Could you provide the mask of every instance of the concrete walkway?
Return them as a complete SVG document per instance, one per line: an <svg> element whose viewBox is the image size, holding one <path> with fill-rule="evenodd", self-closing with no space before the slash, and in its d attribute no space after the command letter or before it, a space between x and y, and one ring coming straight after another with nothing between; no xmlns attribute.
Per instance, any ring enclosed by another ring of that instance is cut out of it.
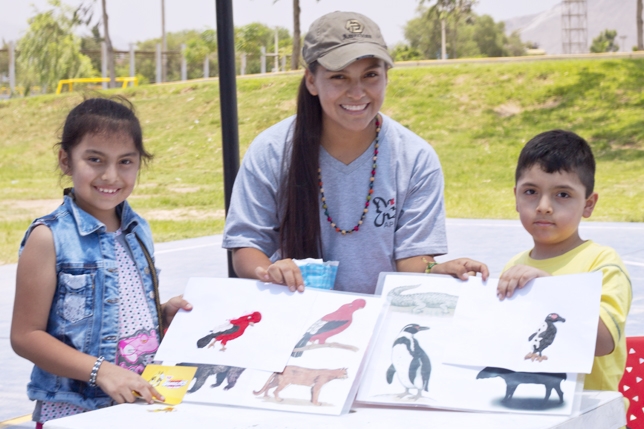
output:
<svg viewBox="0 0 644 429"><path fill-rule="evenodd" d="M531 240L518 221L448 219L447 230L450 253L438 261L467 256L487 263L493 277L498 277L505 263L515 254L531 247ZM0 392L0 428L34 428L27 415L32 412L33 404L26 397L26 387L32 364L14 354L10 346L9 333L14 296L16 264L0 266L0 288L3 298L0 302L0 366L5 374L3 388ZM227 277L226 251L221 248L221 235L157 244L156 249L157 266L161 269L161 301L182 293L188 278L197 276L214 277ZM626 329L627 336L644 335L644 223L620 223L584 222L580 230L582 238L589 239L616 249L623 259L630 274L633 286L633 302Z"/></svg>

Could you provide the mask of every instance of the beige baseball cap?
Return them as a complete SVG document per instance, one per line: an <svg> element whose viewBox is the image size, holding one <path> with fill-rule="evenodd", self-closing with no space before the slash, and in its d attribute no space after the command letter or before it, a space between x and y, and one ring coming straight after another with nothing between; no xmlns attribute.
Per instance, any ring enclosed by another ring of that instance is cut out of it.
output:
<svg viewBox="0 0 644 429"><path fill-rule="evenodd" d="M364 15L353 12L343 12L337 11L325 15L319 18L311 24L309 31L305 36L302 56L307 65L316 61L328 70L337 71L343 69L353 62L359 59L373 57L382 59L389 67L393 67L393 62L379 28L376 23Z"/></svg>

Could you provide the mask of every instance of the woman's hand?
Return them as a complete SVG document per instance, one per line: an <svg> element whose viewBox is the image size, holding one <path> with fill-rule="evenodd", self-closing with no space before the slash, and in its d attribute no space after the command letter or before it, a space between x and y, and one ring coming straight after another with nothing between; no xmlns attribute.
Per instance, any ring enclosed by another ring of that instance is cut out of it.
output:
<svg viewBox="0 0 644 429"><path fill-rule="evenodd" d="M500 300L511 297L516 289L521 289L531 280L537 278L550 276L550 274L542 270L525 265L515 265L503 273L500 278L497 287L497 295Z"/></svg>
<svg viewBox="0 0 644 429"><path fill-rule="evenodd" d="M295 291L304 292L304 281L299 267L294 263L292 259L283 259L271 264L266 268L259 266L255 269L255 273L258 279L268 282L286 285L290 291L295 292Z"/></svg>
<svg viewBox="0 0 644 429"><path fill-rule="evenodd" d="M115 401L120 404L126 402L131 403L136 400L135 392L140 396L148 403L153 403L155 399L163 402L165 399L150 383L137 374L106 361L103 361L98 371L96 381L98 386Z"/></svg>
<svg viewBox="0 0 644 429"><path fill-rule="evenodd" d="M181 309L187 311L191 311L193 307L189 302L184 299L182 295L180 295L172 298L165 303L161 305L162 311L162 315L165 327L168 327L174 318L177 312Z"/></svg>
<svg viewBox="0 0 644 429"><path fill-rule="evenodd" d="M431 272L433 274L445 274L463 280L467 280L471 276L476 276L477 273L481 273L483 281L487 280L489 273L488 267L483 263L467 258L459 258L457 259L437 264L432 267Z"/></svg>

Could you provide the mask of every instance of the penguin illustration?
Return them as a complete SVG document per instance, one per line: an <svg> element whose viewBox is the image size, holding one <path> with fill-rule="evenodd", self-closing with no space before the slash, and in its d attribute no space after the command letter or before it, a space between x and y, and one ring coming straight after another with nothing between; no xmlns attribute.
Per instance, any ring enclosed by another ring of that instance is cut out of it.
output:
<svg viewBox="0 0 644 429"><path fill-rule="evenodd" d="M544 323L539 328L537 331L530 335L528 339L533 349L533 351L527 354L524 359L530 359L533 361L537 360L540 362L549 358L542 354L543 350L552 344L555 338L558 329L554 325L555 322L565 322L565 319L556 313L550 313L545 319Z"/></svg>
<svg viewBox="0 0 644 429"><path fill-rule="evenodd" d="M386 374L387 381L390 385L396 372L398 379L405 388L405 392L397 396L401 398L412 394L409 389L416 389L417 393L410 399L417 399L422 397L422 391L428 391L428 386L431 370L431 366L430 359L414 336L420 331L428 330L428 327L419 326L418 324L408 324L401 330L400 334L393 344L392 349L392 363Z"/></svg>

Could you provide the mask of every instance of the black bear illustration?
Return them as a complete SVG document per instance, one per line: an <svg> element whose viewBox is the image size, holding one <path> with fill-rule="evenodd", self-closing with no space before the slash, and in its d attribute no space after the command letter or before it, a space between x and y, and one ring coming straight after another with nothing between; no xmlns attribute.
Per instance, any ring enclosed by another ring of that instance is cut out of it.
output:
<svg viewBox="0 0 644 429"><path fill-rule="evenodd" d="M196 383L186 393L193 393L200 389L206 381L209 376L216 375L216 383L209 386L212 388L220 386L224 380L227 380L227 384L224 388L224 390L228 390L234 387L239 377L244 370L244 368L233 367L229 366L204 364L184 363L178 363L177 366L187 366L198 367L194 377Z"/></svg>

